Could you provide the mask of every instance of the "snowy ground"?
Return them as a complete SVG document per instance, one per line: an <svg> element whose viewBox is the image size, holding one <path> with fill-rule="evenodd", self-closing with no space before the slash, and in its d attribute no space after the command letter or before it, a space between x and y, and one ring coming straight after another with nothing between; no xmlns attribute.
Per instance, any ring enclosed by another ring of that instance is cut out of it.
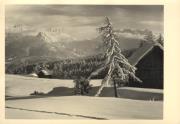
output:
<svg viewBox="0 0 180 124"><path fill-rule="evenodd" d="M162 91L160 90L148 89L148 90L136 88L128 88L118 89L122 97L126 97L126 99L121 98L107 97L78 96L59 94L59 90L58 88L58 92L52 88L59 87L65 87L71 89L69 92L71 91L74 85L72 80L43 79L13 75L6 75L6 118L17 119L78 119L162 119L163 115L163 101L141 100L134 100L139 96L142 98L152 96L159 99L162 97ZM34 90L45 93L52 93L58 94L53 96L51 95L45 96L33 97L28 94L34 92ZM91 82L95 87L100 85L100 80L95 80ZM109 88L105 90L112 94L114 92L109 92ZM134 99L128 99L129 96ZM63 92L65 92L66 89L63 89ZM144 94L143 96L139 94Z"/></svg>
<svg viewBox="0 0 180 124"><path fill-rule="evenodd" d="M107 98L80 96L68 96L64 97L51 97L34 99L18 100L7 100L6 103L6 107L13 107L11 108L6 108L6 117L9 118L42 118L45 116L40 114L48 114L53 118L57 118L57 115L59 115L59 118L64 118L65 114L67 114L66 116L70 118L73 117L90 118L97 117L95 118L114 119L161 119L162 117L162 102L145 101L116 98ZM20 112L20 108L25 110L22 110L21 109L22 113L17 111L18 109ZM25 112L29 112L29 114L22 114ZM16 108L14 112L13 108Z"/></svg>
<svg viewBox="0 0 180 124"><path fill-rule="evenodd" d="M6 81L6 88L5 92L6 96L28 96L36 90L36 91L46 93L50 92L53 88L58 87L74 88L74 84L72 80L67 80L51 79L47 79L32 77L28 77L16 75L6 75L5 79ZM94 85L92 86L99 86L101 82L101 80L94 80L90 83Z"/></svg>

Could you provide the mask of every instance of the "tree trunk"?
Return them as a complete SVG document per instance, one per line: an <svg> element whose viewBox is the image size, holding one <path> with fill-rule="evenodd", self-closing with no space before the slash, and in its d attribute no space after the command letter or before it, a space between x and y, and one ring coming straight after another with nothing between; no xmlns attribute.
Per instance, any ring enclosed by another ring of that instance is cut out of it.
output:
<svg viewBox="0 0 180 124"><path fill-rule="evenodd" d="M118 97L117 88L116 82L117 81L113 80L114 84L114 94L116 98Z"/></svg>
<svg viewBox="0 0 180 124"><path fill-rule="evenodd" d="M111 75L113 70L113 64L111 62L110 66L107 76L105 77L105 81L102 81L102 83L98 91L95 96L99 96L101 93L105 85L109 84L109 80L111 79Z"/></svg>
<svg viewBox="0 0 180 124"><path fill-rule="evenodd" d="M96 97L100 95L105 85L108 84L111 77L112 76L107 76L107 78L104 83L103 81L98 91L95 96L96 96Z"/></svg>

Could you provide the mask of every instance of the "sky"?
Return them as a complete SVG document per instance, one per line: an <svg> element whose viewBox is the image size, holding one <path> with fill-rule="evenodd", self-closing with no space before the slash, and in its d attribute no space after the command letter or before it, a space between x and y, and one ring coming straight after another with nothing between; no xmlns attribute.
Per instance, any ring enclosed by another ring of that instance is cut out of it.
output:
<svg viewBox="0 0 180 124"><path fill-rule="evenodd" d="M39 31L46 31L53 27L53 28L58 29L66 35L74 38L78 40L90 39L98 36L97 28L103 24L105 16L109 17L115 29L128 29L126 28L135 29L147 29L151 30L156 33L163 33L163 22L164 24L163 15L164 11L163 6L159 5L6 5L5 16L6 29L7 28L20 24L24 26L24 29L30 32Z"/></svg>

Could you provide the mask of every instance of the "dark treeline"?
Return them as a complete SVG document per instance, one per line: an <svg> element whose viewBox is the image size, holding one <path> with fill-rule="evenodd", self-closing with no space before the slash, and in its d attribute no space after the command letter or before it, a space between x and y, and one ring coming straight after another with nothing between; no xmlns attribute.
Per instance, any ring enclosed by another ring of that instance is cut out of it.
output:
<svg viewBox="0 0 180 124"><path fill-rule="evenodd" d="M51 64L52 63L47 63L51 66L48 67L49 70L53 70L53 76L54 78L73 79L81 77L88 77L91 73L92 72L100 66L103 62L105 58L102 56L96 56L94 57L90 57L82 59L76 60L66 59L68 60L54 62ZM93 78L103 78L105 74L105 71L99 75Z"/></svg>
<svg viewBox="0 0 180 124"><path fill-rule="evenodd" d="M43 58L35 58L38 60L34 60L36 59L32 57L31 59L25 59L14 62L6 63L6 73L9 74L17 74L24 75L36 72L37 74L39 66L40 67L50 71L52 75L52 78L67 79L75 79L81 77L87 77L96 69L104 63L105 58L101 53L100 55L92 56L76 59L68 59L60 60L49 58L46 57L46 59L42 57ZM92 78L96 79L100 79L104 78L105 75L108 70L108 69L103 70L101 73L94 77ZM126 51L123 52L126 57L128 57L132 54L135 49Z"/></svg>
<svg viewBox="0 0 180 124"><path fill-rule="evenodd" d="M105 58L101 55L97 55L99 56L95 56L78 59L68 59L56 61L48 61L37 63L31 63L27 61L24 61L17 64L13 63L9 64L6 65L6 73L11 74L23 74L21 75L29 74L35 72L37 72L39 66L40 67L46 69L50 71L51 71L52 75L53 78L70 79L72 79L80 77L80 76L85 77L89 76L91 72L92 72L100 66L103 62ZM93 78L103 78L105 71L104 72Z"/></svg>

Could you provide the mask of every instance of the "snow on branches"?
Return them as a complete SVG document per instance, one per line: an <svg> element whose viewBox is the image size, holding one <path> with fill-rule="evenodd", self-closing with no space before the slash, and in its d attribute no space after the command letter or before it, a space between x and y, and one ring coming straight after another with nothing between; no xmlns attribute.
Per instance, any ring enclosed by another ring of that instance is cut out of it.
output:
<svg viewBox="0 0 180 124"><path fill-rule="evenodd" d="M122 80L120 81L124 81L130 77L131 77L137 81L141 82L141 80L137 77L135 76L135 72L136 68L130 64L123 54L121 52L119 41L117 38L116 33L113 29L112 24L109 19L107 16L105 19L105 26L98 28L99 32L102 36L102 38L106 52L105 50L105 57L106 59L104 64L99 68L93 72L91 74L88 78L88 81L92 76L96 75L106 68L110 69L108 71L108 72L102 82L101 86L98 91L96 95L97 96L99 96L104 86L108 85L110 80L112 79L115 74Z"/></svg>

